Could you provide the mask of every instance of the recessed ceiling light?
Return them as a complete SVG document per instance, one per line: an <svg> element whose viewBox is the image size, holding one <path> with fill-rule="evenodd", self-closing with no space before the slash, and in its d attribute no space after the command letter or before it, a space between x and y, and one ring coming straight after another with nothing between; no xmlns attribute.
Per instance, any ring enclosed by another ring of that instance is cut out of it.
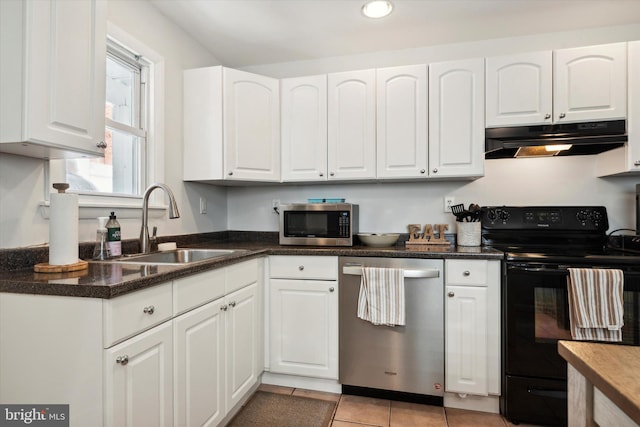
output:
<svg viewBox="0 0 640 427"><path fill-rule="evenodd" d="M362 12L366 17L373 18L381 18L386 16L390 14L393 10L393 6L391 2L386 0L373 0L375 1L370 1L364 4L362 8Z"/></svg>

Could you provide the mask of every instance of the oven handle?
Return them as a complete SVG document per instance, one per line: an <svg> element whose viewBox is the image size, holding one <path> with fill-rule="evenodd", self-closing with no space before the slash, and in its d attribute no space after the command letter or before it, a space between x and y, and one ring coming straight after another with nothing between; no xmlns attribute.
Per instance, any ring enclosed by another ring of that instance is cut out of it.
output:
<svg viewBox="0 0 640 427"><path fill-rule="evenodd" d="M568 269L566 268L560 268L554 269L542 267L535 267L537 268L531 267L509 266L508 265L508 270L513 270L529 272L559 272L564 274L568 274Z"/></svg>
<svg viewBox="0 0 640 427"><path fill-rule="evenodd" d="M542 389L530 388L526 391L534 396L545 397L567 400L567 391L556 390Z"/></svg>
<svg viewBox="0 0 640 427"><path fill-rule="evenodd" d="M440 270L436 269L423 269L419 270L405 269L404 272L404 278L436 278L440 277ZM351 264L343 266L343 274L348 275L354 275L361 276L363 267L362 265Z"/></svg>

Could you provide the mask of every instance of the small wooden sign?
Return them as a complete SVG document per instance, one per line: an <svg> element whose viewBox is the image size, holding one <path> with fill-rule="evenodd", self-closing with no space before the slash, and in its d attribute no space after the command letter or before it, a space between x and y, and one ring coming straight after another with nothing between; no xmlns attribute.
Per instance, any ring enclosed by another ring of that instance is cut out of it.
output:
<svg viewBox="0 0 640 427"><path fill-rule="evenodd" d="M448 224L426 224L422 232L421 232L421 224L408 224L409 232L409 240L405 242L405 247L414 247L426 245L450 245L450 242L445 237L445 231L448 230Z"/></svg>

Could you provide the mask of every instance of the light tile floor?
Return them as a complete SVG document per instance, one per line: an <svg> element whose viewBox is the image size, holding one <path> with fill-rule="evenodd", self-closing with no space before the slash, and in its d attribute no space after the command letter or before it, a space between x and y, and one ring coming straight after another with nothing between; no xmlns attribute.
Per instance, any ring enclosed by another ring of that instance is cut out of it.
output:
<svg viewBox="0 0 640 427"><path fill-rule="evenodd" d="M259 389L270 392L295 395L338 402L331 427L512 427L515 426L499 415L458 409L416 404L357 396L330 393L262 384ZM518 427L535 427L529 425L519 424Z"/></svg>

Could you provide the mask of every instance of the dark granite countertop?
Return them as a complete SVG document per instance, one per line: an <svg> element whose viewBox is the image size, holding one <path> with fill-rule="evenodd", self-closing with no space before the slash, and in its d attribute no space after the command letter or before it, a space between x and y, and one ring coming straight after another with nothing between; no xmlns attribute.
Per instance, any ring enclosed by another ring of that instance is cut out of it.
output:
<svg viewBox="0 0 640 427"><path fill-rule="evenodd" d="M185 265L147 265L111 262L90 262L88 270L68 273L35 273L31 267L10 271L0 271L0 292L6 292L99 298L111 298L171 280L250 259L270 255L355 256L405 258L489 259L498 260L503 259L503 253L490 248L478 247L435 246L426 250L407 249L403 246L384 248L375 248L364 246L336 247L282 246L276 243L209 240L200 240L194 243L178 244L182 247L229 249L245 249L243 251L221 258L202 261Z"/></svg>

